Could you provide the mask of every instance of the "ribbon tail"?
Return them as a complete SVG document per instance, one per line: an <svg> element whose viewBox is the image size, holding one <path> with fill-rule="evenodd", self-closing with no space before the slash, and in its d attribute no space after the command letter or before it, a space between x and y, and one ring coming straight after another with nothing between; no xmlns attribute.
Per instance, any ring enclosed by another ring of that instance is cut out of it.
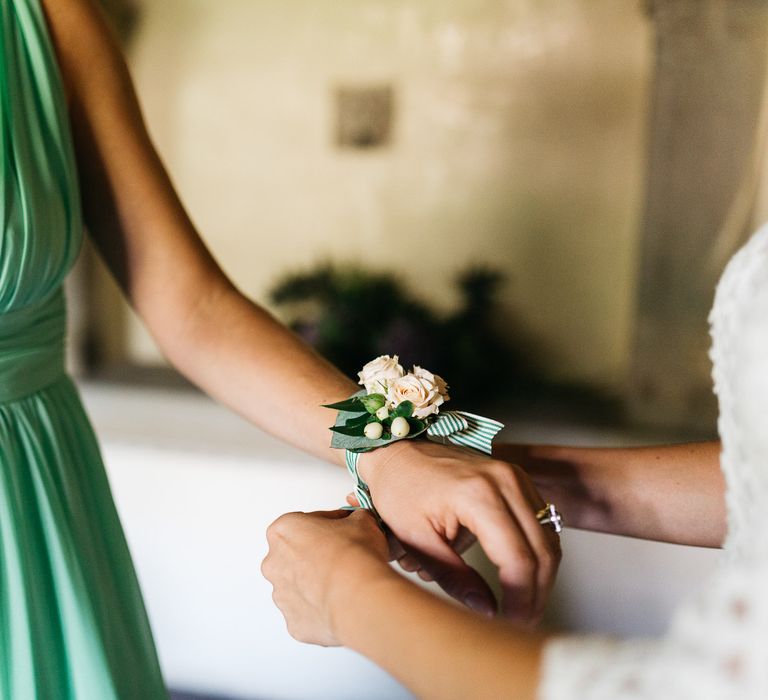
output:
<svg viewBox="0 0 768 700"><path fill-rule="evenodd" d="M489 418L465 412L447 412L445 416L446 420L440 424L442 429L436 430L429 429L427 434L430 439L445 439L455 445L471 448L490 455L492 451L492 441L503 428L504 424ZM460 421L467 427L457 428L449 432L444 429L450 422L456 426L457 419L464 419ZM439 426L436 421L435 427Z"/></svg>

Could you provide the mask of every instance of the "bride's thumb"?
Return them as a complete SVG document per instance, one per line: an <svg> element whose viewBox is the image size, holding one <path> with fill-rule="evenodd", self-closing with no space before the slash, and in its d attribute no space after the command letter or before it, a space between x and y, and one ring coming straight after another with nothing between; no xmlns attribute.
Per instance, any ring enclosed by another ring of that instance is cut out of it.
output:
<svg viewBox="0 0 768 700"><path fill-rule="evenodd" d="M359 501L353 492L346 495L346 501L348 505L355 507L360 507L360 505Z"/></svg>

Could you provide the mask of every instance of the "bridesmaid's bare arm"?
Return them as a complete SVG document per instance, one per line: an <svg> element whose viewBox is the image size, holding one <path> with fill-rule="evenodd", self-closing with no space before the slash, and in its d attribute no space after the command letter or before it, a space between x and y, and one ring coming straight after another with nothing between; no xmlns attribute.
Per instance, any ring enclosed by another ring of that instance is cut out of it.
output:
<svg viewBox="0 0 768 700"><path fill-rule="evenodd" d="M237 291L205 247L183 207L149 137L124 59L95 4L86 0L50 0L45 3L66 82L79 170L86 225L100 252L166 357L204 390L279 437L328 460L339 462L341 456L328 448L328 426L332 416L318 406L348 396L355 386L265 312Z"/></svg>
<svg viewBox="0 0 768 700"><path fill-rule="evenodd" d="M149 137L124 59L94 0L43 0L67 87L87 226L103 257L168 359L201 388L272 434L322 458L339 463L342 455L328 447L332 414L319 405L347 397L356 386L243 295L228 280L202 242L183 207ZM427 556L433 577L459 600L493 603L487 584L452 550L451 541L462 525L473 531L499 567L505 594L504 611L527 622L540 616L560 559L557 538L540 527L533 514L542 502L525 475L501 462L425 442L407 441L363 456L361 469L382 515L402 543ZM429 498L422 497L428 484Z"/></svg>

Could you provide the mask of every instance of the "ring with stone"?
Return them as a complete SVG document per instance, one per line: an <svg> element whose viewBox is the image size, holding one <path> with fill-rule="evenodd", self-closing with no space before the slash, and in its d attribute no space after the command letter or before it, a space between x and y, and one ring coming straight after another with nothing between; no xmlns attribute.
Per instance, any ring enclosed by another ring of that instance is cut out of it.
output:
<svg viewBox="0 0 768 700"><path fill-rule="evenodd" d="M543 526L552 526L557 534L562 531L564 523L562 516L552 503L548 503L536 513L536 520Z"/></svg>

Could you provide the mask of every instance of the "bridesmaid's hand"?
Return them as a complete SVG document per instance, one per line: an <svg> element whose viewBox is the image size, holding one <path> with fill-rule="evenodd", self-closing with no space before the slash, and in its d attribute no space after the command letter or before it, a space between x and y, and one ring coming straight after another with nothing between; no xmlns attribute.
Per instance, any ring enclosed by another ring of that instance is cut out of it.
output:
<svg viewBox="0 0 768 700"><path fill-rule="evenodd" d="M377 509L403 547L396 555L404 569L417 572L426 580L433 579L449 594L480 613L495 614L496 602L489 588L477 572L464 562L460 554L476 536L491 561L498 567L503 593L501 609L505 616L520 623L533 624L540 620L555 578L561 557L559 537L551 528L542 526L534 516L545 504L525 472L515 465L486 457L475 452L424 441L406 440L386 448L363 454L359 464L360 474L369 486Z"/></svg>
<svg viewBox="0 0 768 700"><path fill-rule="evenodd" d="M326 646L336 646L341 643L337 636L335 618L339 605L347 605L356 592L365 594L365 587L375 580L397 576L387 563L389 551L386 539L371 515L362 509L354 512L340 511L305 513L289 513L276 520L267 531L269 551L262 564L262 573L273 585L273 600L284 615L289 633L299 641Z"/></svg>

